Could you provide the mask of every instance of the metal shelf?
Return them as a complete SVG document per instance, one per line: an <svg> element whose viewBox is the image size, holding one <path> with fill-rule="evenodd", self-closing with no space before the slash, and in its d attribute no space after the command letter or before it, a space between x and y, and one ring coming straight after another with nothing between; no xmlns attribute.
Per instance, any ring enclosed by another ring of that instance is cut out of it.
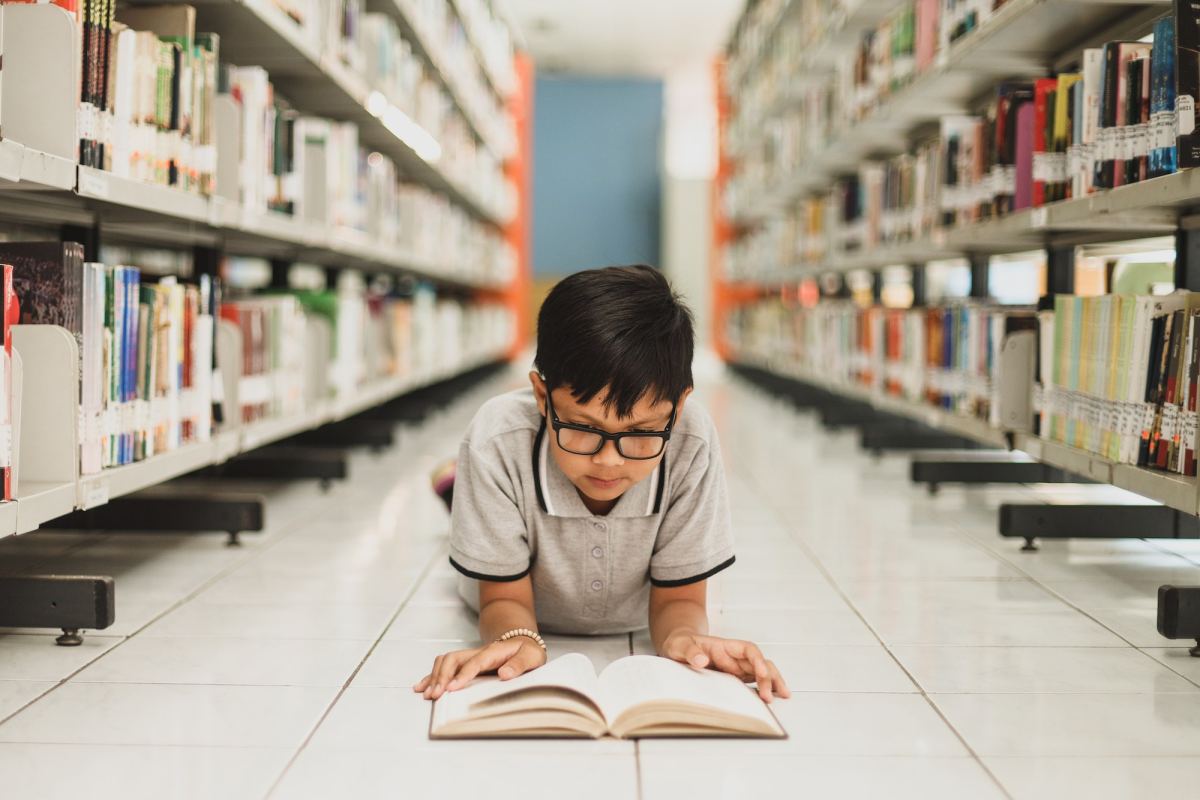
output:
<svg viewBox="0 0 1200 800"><path fill-rule="evenodd" d="M106 503L110 498L122 496L175 478L216 462L214 442L210 441L187 444L175 450L158 454L145 460L103 470L98 473L79 477L75 507L85 509Z"/></svg>
<svg viewBox="0 0 1200 800"><path fill-rule="evenodd" d="M743 220L757 220L795 201L801 194L827 185L835 176L850 170L867 157L894 155L907 150L909 134L918 126L946 115L967 112L970 103L1004 79L1041 76L1057 55L1079 49L1095 34L1138 12L1160 3L1095 0L1009 0L981 27L957 40L939 56L939 62L894 93L862 119L848 124L832 135L824 148L807 159L805 165L762 192L763 200L738 217Z"/></svg>
<svg viewBox="0 0 1200 800"><path fill-rule="evenodd" d="M498 69L487 57L485 49L481 45L483 34L476 29L474 24L469 21L470 17L464 13L460 6L460 0L453 0L454 8L463 27L469 42L488 84L502 105L506 100L511 88L504 85L506 82L502 77Z"/></svg>
<svg viewBox="0 0 1200 800"><path fill-rule="evenodd" d="M254 212L218 197L208 197L170 187L128 179L36 151L10 140L0 140L0 201L7 201L4 215L19 218L81 222L90 217L86 209L100 215L111 231L145 241L176 244L182 240L213 245L222 238L228 250L250 255L304 255L317 260L404 272L446 285L472 289L492 288L495 284L455 274L455 265L409 254L401 244L379 242L358 230L325 228L276 212Z"/></svg>
<svg viewBox="0 0 1200 800"><path fill-rule="evenodd" d="M1200 510L1200 482L1195 478L1110 461L1099 455L1058 442L1038 438L1028 434L1017 434L1015 442L1016 448L1045 463L1100 482L1110 484L1195 516Z"/></svg>
<svg viewBox="0 0 1200 800"><path fill-rule="evenodd" d="M496 352L418 377L384 379L362 388L354 397L340 402L328 401L299 415L265 420L215 433L210 441L192 443L147 459L78 478L75 482L51 483L21 482L18 487L18 497L14 502L0 503L0 537L34 531L43 523L80 509L95 507L117 497L139 491L227 459L334 421L344 419L408 393L501 359L503 354Z"/></svg>
<svg viewBox="0 0 1200 800"><path fill-rule="evenodd" d="M1039 248L1052 241L1081 244L1174 233L1178 228L1181 216L1200 205L1200 169L1189 170L1099 192L1085 197L1055 202L1041 207L1025 209L1002 217L962 226L940 229L926 239L848 254L834 255L822 264L798 264L786 274L747 282L770 286L793 282L808 275L923 263L962 256L971 253L1004 253Z"/></svg>
<svg viewBox="0 0 1200 800"><path fill-rule="evenodd" d="M1116 486L1188 514L1200 515L1200 482L1197 478L1113 462L1097 454L1025 433L1012 433L1012 449L1022 451L1035 460L1095 481ZM886 394L864 387L847 385L829 381L800 369L748 354L738 354L738 361L802 381L847 398L867 403L880 410L919 421L931 427L999 448L1009 449L1009 433L980 420Z"/></svg>
<svg viewBox="0 0 1200 800"><path fill-rule="evenodd" d="M461 184L441 166L441 147L432 135L340 63L320 55L316 43L308 40L299 26L270 0L201 0L196 4L198 28L221 34L221 58L235 64L264 66L280 93L298 103L302 111L357 123L362 142L392 158L411 178L446 194L481 220L501 225L507 221L500 211L491 207L472 189Z"/></svg>
<svg viewBox="0 0 1200 800"><path fill-rule="evenodd" d="M406 37L439 78L455 106L470 125L477 137L497 158L502 160L510 155L512 143L497 141L497 136L502 136L467 99L469 95L460 84L461 78L448 65L441 49L436 45L430 32L424 28L418 15L407 0L376 0L375 5L395 18ZM472 50L477 53L472 42Z"/></svg>

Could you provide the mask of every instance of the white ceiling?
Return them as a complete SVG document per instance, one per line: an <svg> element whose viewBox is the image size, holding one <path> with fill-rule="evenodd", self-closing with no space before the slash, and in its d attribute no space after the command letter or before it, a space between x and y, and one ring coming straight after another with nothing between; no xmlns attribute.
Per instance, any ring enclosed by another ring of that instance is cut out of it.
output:
<svg viewBox="0 0 1200 800"><path fill-rule="evenodd" d="M633 75L666 77L678 71L709 63L724 47L745 0L500 0L526 49L531 53L539 70L598 75Z"/></svg>

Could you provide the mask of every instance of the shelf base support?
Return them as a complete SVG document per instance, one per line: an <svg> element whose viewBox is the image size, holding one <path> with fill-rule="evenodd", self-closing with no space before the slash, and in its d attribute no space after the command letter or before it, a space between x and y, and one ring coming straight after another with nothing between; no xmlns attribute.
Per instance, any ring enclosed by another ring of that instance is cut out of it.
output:
<svg viewBox="0 0 1200 800"><path fill-rule="evenodd" d="M1196 646L1189 649L1189 656L1200 658L1200 586L1182 587L1163 585L1158 589L1157 629L1160 634L1169 639L1188 639L1196 641Z"/></svg>
<svg viewBox="0 0 1200 800"><path fill-rule="evenodd" d="M919 453L914 455L910 465L910 477L913 483L925 483L930 494L936 494L942 484L989 484L1070 483L1091 482L1061 470L1023 456L1002 450L981 450L956 453Z"/></svg>
<svg viewBox="0 0 1200 800"><path fill-rule="evenodd" d="M896 422L888 421L863 426L860 435L860 443L862 448L877 456L889 451L964 449L980 449L983 445L953 434L927 428L906 421Z"/></svg>
<svg viewBox="0 0 1200 800"><path fill-rule="evenodd" d="M291 441L300 446L317 448L330 447L336 448L367 447L374 452L379 452L395 444L394 427L392 421L355 417L305 432L295 437Z"/></svg>
<svg viewBox="0 0 1200 800"><path fill-rule="evenodd" d="M228 533L227 546L240 546L240 533L261 531L264 527L264 499L258 495L190 490L183 491L169 487L154 487L146 492L117 498L94 508L73 513L46 523L44 528L91 530L196 532L205 531L224 531Z"/></svg>
<svg viewBox="0 0 1200 800"><path fill-rule="evenodd" d="M209 477L243 479L278 480L318 480L322 491L329 491L334 480L345 480L348 476L347 456L344 450L333 448L318 448L278 445L249 451L228 462L211 468L202 474Z"/></svg>
<svg viewBox="0 0 1200 800"><path fill-rule="evenodd" d="M1001 505L999 511L999 531L1001 536L1026 540L1022 552L1037 551L1036 539L1090 539L1142 538L1187 539L1200 538L1200 518L1160 505L1078 504L1060 505L1006 503Z"/></svg>
<svg viewBox="0 0 1200 800"><path fill-rule="evenodd" d="M55 640L59 646L79 646L83 640L79 633L81 629L102 630L111 626L115 620L114 583L112 577L39 575L8 576L0 575L0 627L39 628L61 629L64 633Z"/></svg>

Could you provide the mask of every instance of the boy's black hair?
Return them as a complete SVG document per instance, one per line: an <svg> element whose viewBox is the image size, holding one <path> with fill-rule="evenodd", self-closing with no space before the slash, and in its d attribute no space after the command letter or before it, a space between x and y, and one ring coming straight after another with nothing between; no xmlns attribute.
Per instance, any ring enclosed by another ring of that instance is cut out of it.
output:
<svg viewBox="0 0 1200 800"><path fill-rule="evenodd" d="M586 270L563 279L550 291L539 312L535 365L551 389L569 385L576 400L584 404L606 389L605 406L624 418L630 416L636 403L647 394L653 402L676 401L693 385L692 370L694 339L692 314L659 270L643 264Z"/></svg>

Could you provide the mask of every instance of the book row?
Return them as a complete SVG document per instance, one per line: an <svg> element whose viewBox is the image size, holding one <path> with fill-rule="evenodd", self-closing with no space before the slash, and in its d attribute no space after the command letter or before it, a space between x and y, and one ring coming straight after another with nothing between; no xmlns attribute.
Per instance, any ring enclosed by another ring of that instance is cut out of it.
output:
<svg viewBox="0 0 1200 800"><path fill-rule="evenodd" d="M917 137L908 152L888 161L868 161L839 193L859 198L845 208L842 221L850 226L866 216L865 242L918 236L926 226L965 224L1170 173L1200 163L1191 109L1200 81L1194 58L1186 55L1196 43L1200 12L1181 0L1153 26L1153 36L1144 41L1113 41L1080 52L1075 66L1043 79L1002 81L975 115L942 116L937 136ZM927 18L943 19L950 4L916 2L864 39L864 46L904 51L904 57L887 57L888 69L857 67L804 90L803 98L755 129L767 132L757 148L744 149L741 175L726 186L725 211L735 217L743 215L767 187L809 164L818 163L836 146L841 134L871 113L880 100L934 64L938 41L947 42L945 27L934 37ZM956 29L974 30L987 16L975 13L970 24L956 23ZM866 85L840 80L847 74L857 77L876 75ZM738 118L731 125L731 147L738 149ZM740 113L757 120L749 103Z"/></svg>
<svg viewBox="0 0 1200 800"><path fill-rule="evenodd" d="M78 24L82 51L77 156L80 164L138 180L208 195L244 195L248 206L290 213L306 176L296 171L297 154L306 143L294 133L297 120L309 119L275 89L266 70L253 65L233 65L222 59L219 35L197 31L195 8L184 5L116 7L115 0L58 0ZM425 62L390 15L362 13L359 3L335 3L337 24L322 25L322 29L351 39L337 49L337 57L371 89L367 105L396 108L413 129L419 154L438 161L447 176L505 219L511 214L514 191L504 175L501 159L480 141ZM512 120L503 109L495 108L492 114L511 128ZM372 155L365 151L349 155L363 162Z"/></svg>
<svg viewBox="0 0 1200 800"><path fill-rule="evenodd" d="M0 430L0 467L11 470L14 410L10 362L13 325L60 325L76 339L78 358L79 473L85 475L146 459L211 437L227 420L244 423L299 414L326 401L348 400L375 381L421 377L440 367L474 361L512 340L514 323L506 306L442 298L424 284L405 296L366 286L356 272L344 271L338 286L322 291L283 290L262 295L227 294L218 281L201 274L196 281L150 275L132 266L87 263L77 242L0 243L4 344ZM228 323L239 331L241 358L222 364L218 328ZM222 368L237 374L236 409L228 409Z"/></svg>
<svg viewBox="0 0 1200 800"><path fill-rule="evenodd" d="M368 287L356 273L343 273L337 287L321 290L297 290L250 295L223 303L219 314L241 331L242 355L237 397L239 418L242 423L293 417L329 401L347 401L369 384L388 379L407 379L425 375L440 366L472 363L513 339L514 323L510 311L500 303L467 303L437 296L432 287L420 286L410 296L393 296Z"/></svg>
<svg viewBox="0 0 1200 800"><path fill-rule="evenodd" d="M1200 293L1178 292L1165 296L1103 295L1092 297L1059 294L1047 310L973 303L914 309L863 307L849 301L823 301L811 307L789 307L778 301L765 301L742 308L729 319L729 338L739 353L788 365L833 384L849 386L1001 425L1003 398L1025 395L1033 415L1028 426L1043 438L1093 453L1110 461L1192 476L1196 474L1197 380L1200 375ZM1002 367L1004 343L1018 332L1035 336L1036 357L1028 374Z"/></svg>
<svg viewBox="0 0 1200 800"><path fill-rule="evenodd" d="M917 142L910 152L883 160L867 160L852 174L836 180L826 194L799 200L790 211L734 245L728 252L731 276L752 277L763 271L779 273L795 266L817 266L827 259L934 238L938 231L954 228L1174 172L1181 165L1179 145L1187 152L1189 137L1180 135L1174 109L1175 17L1164 17L1154 25L1156 43L1116 42L1082 52L1083 70L1029 82L1013 81L1000 85L981 115L942 117L937 136Z"/></svg>

